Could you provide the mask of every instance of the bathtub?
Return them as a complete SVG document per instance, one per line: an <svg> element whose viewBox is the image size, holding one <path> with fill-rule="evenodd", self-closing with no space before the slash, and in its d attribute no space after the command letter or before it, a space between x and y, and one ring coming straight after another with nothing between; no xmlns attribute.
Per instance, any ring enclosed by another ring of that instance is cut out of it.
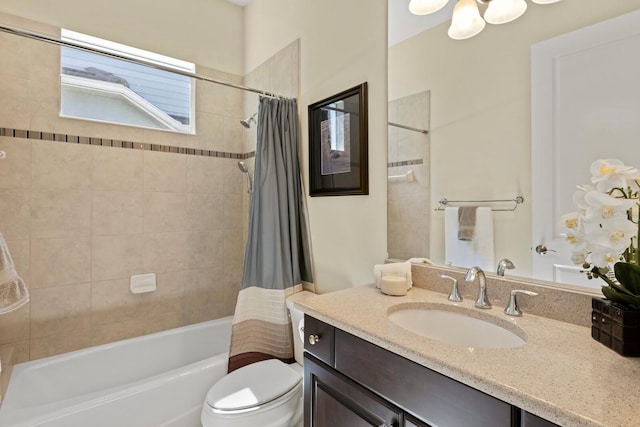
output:
<svg viewBox="0 0 640 427"><path fill-rule="evenodd" d="M200 427L200 412L208 389L226 373L231 330L231 317L220 319L174 329L20 364L14 367L5 399L0 408L0 427L20 427L35 426L60 427Z"/></svg>

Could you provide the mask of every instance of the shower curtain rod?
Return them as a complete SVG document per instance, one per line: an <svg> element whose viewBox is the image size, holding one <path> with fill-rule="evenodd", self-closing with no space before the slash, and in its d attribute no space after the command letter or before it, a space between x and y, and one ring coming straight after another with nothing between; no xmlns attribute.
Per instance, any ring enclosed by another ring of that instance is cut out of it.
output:
<svg viewBox="0 0 640 427"><path fill-rule="evenodd" d="M73 48L125 61L132 63L146 66L199 80L221 85L259 94L266 97L278 99L287 99L287 97L257 89L207 77L199 74L175 69L151 62L131 58L113 53L103 51L52 37L13 27L0 25L0 31L11 34L53 44L61 46Z"/></svg>
<svg viewBox="0 0 640 427"><path fill-rule="evenodd" d="M387 122L388 125L412 131L418 132L423 134L427 134L430 132L427 130L418 128L405 125L392 122ZM335 111L344 113L355 114L357 115L358 113L335 107L327 105L328 106L321 107L321 109Z"/></svg>

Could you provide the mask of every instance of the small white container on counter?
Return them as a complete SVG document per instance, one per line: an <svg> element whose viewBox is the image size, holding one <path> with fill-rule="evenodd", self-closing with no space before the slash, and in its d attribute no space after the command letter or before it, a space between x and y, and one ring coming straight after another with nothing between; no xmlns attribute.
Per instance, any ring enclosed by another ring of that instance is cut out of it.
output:
<svg viewBox="0 0 640 427"><path fill-rule="evenodd" d="M380 283L380 288L382 293L393 296L403 296L407 294L408 288L408 282L406 276L382 276Z"/></svg>

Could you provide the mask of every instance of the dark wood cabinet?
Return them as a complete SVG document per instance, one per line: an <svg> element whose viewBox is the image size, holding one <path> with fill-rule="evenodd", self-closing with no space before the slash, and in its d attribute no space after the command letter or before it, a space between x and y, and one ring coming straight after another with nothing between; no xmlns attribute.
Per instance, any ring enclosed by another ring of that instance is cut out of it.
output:
<svg viewBox="0 0 640 427"><path fill-rule="evenodd" d="M336 328L335 333L335 369L365 387L382 394L388 400L429 424L441 426L507 427L511 427L511 405L420 365Z"/></svg>
<svg viewBox="0 0 640 427"><path fill-rule="evenodd" d="M305 316L304 335L305 351L311 354L323 362L333 367L334 357L334 328L327 324L309 316Z"/></svg>
<svg viewBox="0 0 640 427"><path fill-rule="evenodd" d="M522 411L522 420L521 427L558 427L557 425L546 420L529 413Z"/></svg>
<svg viewBox="0 0 640 427"><path fill-rule="evenodd" d="M356 427L360 426L393 427L467 426L482 427L554 427L554 424L400 356L311 317L305 315L305 338L304 383L305 427ZM314 336L310 342L309 335Z"/></svg>
<svg viewBox="0 0 640 427"><path fill-rule="evenodd" d="M431 427L426 424L422 422L407 415L406 417L405 415L405 427Z"/></svg>
<svg viewBox="0 0 640 427"><path fill-rule="evenodd" d="M359 427L383 427L400 427L402 412L386 402L379 397L354 383L334 370L327 367L312 356L305 355L305 378L305 426L324 427L336 427L340 426Z"/></svg>

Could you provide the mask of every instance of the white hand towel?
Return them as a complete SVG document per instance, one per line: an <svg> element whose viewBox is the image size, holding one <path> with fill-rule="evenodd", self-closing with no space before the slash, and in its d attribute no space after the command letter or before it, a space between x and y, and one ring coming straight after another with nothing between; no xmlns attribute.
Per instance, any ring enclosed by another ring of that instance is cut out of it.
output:
<svg viewBox="0 0 640 427"><path fill-rule="evenodd" d="M17 273L6 243L0 232L0 315L17 309L25 304L29 301L29 296L27 288L24 282Z"/></svg>
<svg viewBox="0 0 640 427"><path fill-rule="evenodd" d="M471 241L458 240L458 207L452 208L445 208L445 262L450 265L469 268L474 266L478 266L485 270L492 271L495 267L494 256L493 213L490 207L479 207L476 211L476 224L474 236Z"/></svg>

